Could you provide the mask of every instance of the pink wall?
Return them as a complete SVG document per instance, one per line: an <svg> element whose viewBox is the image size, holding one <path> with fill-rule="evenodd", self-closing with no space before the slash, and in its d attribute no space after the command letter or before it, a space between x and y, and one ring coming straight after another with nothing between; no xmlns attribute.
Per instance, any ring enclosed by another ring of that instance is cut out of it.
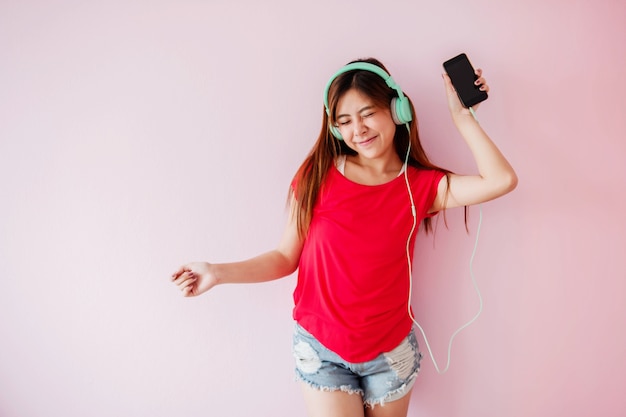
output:
<svg viewBox="0 0 626 417"><path fill-rule="evenodd" d="M417 105L424 144L435 161L459 172L473 172L471 157L449 121L440 76L442 61L463 50L485 71L493 92L478 113L482 123L517 169L521 184L512 194L482 206L484 218L474 271L486 302L481 318L454 341L451 370L439 376L428 357L413 395L410 415L482 417L625 416L626 332L625 133L626 4L620 0L445 1L314 1L296 10L293 1L167 1L68 2L26 0L0 3L0 417L67 416L303 416L303 405L293 379L290 351L292 277L259 286L223 286L196 300L183 299L167 279L180 263L192 260L231 261L256 254L276 244L285 219L284 200L291 177L319 131L322 89L329 75L348 60L369 55L381 58ZM449 212L450 229L418 241L414 306L442 367L450 334L477 310L468 267L479 212L471 209L469 237L462 228L460 211Z"/></svg>

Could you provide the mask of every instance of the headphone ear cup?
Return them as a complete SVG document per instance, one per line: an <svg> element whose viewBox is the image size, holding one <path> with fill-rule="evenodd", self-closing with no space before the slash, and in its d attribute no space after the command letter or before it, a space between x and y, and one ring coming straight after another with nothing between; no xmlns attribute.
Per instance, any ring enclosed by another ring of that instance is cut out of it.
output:
<svg viewBox="0 0 626 417"><path fill-rule="evenodd" d="M332 135L339 140L343 140L343 138L338 128L338 127L329 124L329 129Z"/></svg>
<svg viewBox="0 0 626 417"><path fill-rule="evenodd" d="M391 102L391 114L394 122L398 125L409 123L412 119L412 115L409 101L404 97L400 98L394 97Z"/></svg>

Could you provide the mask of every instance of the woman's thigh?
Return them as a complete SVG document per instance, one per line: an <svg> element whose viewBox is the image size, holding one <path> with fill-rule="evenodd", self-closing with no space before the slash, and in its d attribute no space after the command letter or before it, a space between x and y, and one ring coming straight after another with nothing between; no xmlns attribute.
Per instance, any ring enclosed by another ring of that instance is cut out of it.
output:
<svg viewBox="0 0 626 417"><path fill-rule="evenodd" d="M349 393L341 391L321 391L312 387L306 383L301 381L300 383L305 402L308 417L406 417L408 413L408 409L411 396L410 392L400 399L371 407L364 407L361 395L354 393Z"/></svg>
<svg viewBox="0 0 626 417"><path fill-rule="evenodd" d="M356 393L350 393L338 390L336 391L323 391L312 387L308 384L304 382L300 382L306 406L308 417L364 417L364 409L363 400L360 394Z"/></svg>

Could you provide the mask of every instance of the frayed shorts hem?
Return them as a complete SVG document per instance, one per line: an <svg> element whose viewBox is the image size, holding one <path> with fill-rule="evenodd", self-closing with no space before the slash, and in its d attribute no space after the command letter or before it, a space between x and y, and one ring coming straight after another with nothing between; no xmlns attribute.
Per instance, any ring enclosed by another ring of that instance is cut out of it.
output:
<svg viewBox="0 0 626 417"><path fill-rule="evenodd" d="M383 406L387 403L399 400L411 392L412 387L416 381L418 372L416 371L409 381L400 387L394 390L389 392L381 398L367 399L363 401L364 405L369 408L373 408L376 406ZM300 382L316 390L323 392L333 392L340 391L352 395L358 395L363 397L365 392L361 389L354 389L348 385L344 385L336 387L329 387L313 383L297 375L296 374L295 381Z"/></svg>
<svg viewBox="0 0 626 417"><path fill-rule="evenodd" d="M322 385L311 382L305 379L298 375L296 375L295 379L297 382L301 382L314 389L323 392L334 392L339 391L347 393L352 395L353 394L363 396L364 393L362 389L354 389L349 385L334 386L332 387Z"/></svg>

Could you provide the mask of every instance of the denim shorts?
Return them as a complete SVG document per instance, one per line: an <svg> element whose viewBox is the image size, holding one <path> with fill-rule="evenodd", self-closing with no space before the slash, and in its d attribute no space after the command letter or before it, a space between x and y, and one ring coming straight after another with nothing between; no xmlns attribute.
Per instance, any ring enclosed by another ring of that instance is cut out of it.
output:
<svg viewBox="0 0 626 417"><path fill-rule="evenodd" d="M296 324L293 339L293 353L296 364L296 379L304 382L314 388L324 391L341 391L362 396L364 405L370 407L397 400L408 394L416 379L420 366L421 356L413 329L399 345L389 352L383 353L371 361L360 363L351 363L344 360L339 356L325 347L300 325Z"/></svg>

